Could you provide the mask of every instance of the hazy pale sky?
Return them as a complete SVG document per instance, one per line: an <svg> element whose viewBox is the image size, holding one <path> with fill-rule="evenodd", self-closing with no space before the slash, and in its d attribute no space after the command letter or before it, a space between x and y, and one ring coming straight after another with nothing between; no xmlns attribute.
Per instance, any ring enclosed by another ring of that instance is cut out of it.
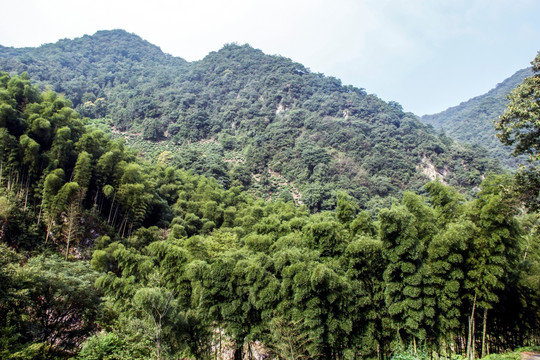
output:
<svg viewBox="0 0 540 360"><path fill-rule="evenodd" d="M363 88L387 101L398 101L405 109L419 115L438 112L487 91L519 69L527 67L540 49L540 0L231 0L129 0L95 0L89 1L67 0L0 0L3 16L0 25L0 45L16 47L35 46L65 38L73 38L109 29L125 29L160 47L165 52L193 62L231 42L247 43L269 54L278 54L299 62L314 71L339 78L345 84Z"/></svg>

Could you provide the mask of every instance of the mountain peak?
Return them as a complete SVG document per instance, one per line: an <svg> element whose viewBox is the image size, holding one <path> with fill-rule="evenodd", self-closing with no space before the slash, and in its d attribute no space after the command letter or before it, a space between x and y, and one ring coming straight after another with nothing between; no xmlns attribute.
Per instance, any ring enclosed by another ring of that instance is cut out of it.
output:
<svg viewBox="0 0 540 360"><path fill-rule="evenodd" d="M150 55L153 57L158 57L167 56L158 46L154 45L137 35L122 29L115 29L111 30L101 30L92 35L86 35L80 38L75 39L72 41L67 40L58 42L59 45L68 44L75 47L83 46L87 43L92 46L94 51L107 52L126 55L127 54L141 59L145 57L144 55Z"/></svg>
<svg viewBox="0 0 540 360"><path fill-rule="evenodd" d="M101 30L97 31L94 35L91 36L95 37L99 37L103 36L104 37L119 36L132 38L141 40L143 39L139 36L133 33L131 33L123 29L112 29L110 30Z"/></svg>

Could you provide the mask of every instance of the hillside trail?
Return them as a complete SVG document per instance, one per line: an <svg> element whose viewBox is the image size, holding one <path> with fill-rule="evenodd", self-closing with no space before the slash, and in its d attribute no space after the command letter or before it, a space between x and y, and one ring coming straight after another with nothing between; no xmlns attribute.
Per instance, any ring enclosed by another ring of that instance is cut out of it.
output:
<svg viewBox="0 0 540 360"><path fill-rule="evenodd" d="M540 352L534 352L528 351L526 352L522 352L521 355L521 360L540 360Z"/></svg>

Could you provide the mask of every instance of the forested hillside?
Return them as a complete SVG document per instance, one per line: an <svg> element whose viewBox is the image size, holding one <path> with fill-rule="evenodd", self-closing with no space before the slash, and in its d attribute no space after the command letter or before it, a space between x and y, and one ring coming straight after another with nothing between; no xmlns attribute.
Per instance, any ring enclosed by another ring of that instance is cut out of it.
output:
<svg viewBox="0 0 540 360"><path fill-rule="evenodd" d="M26 75L12 76L0 72L0 358L5 359L213 359L229 351L232 359L252 358L257 353L277 359L388 359L391 355L406 356L407 350L422 358L466 356L470 359L523 345L538 345L540 330L540 277L539 214L524 214L518 190L511 176L487 176L478 193L468 200L453 188L435 180L422 188L423 196L406 190L397 202L377 212L361 211L350 194L338 192L335 210L314 213L291 202L258 200L238 187L223 187L217 181L169 166L164 156L152 163L136 156L123 139L114 139L74 111L68 100L50 90L41 94Z"/></svg>
<svg viewBox="0 0 540 360"><path fill-rule="evenodd" d="M446 136L436 134L395 102L386 103L362 89L342 85L338 79L314 73L300 64L279 56L269 56L247 45L230 44L198 61L190 63L162 53L158 48L131 34L118 30L98 32L94 35L33 48L17 49L0 47L0 68L13 74L27 71L41 87L65 94L80 114L113 128L117 136L125 136L147 156L160 157L172 165L192 170L196 173L215 178L226 187L239 185L263 198L298 198L314 212L336 207L337 189L345 190L363 209L391 204L388 196L398 196L406 189L419 191L426 182L437 177L465 192L476 188L487 173L500 171L497 164L479 147L458 144Z"/></svg>
<svg viewBox="0 0 540 360"><path fill-rule="evenodd" d="M507 96L511 91L527 77L532 75L531 69L527 68L517 72L509 78L505 80L487 93L469 100L437 114L421 116L421 121L432 126L439 131L443 131L449 136L463 142L482 146L488 150L490 155L498 159L507 168L514 169L525 160L525 157L517 157L512 156L513 148L503 145L495 136L495 131L493 123L503 113L508 102Z"/></svg>

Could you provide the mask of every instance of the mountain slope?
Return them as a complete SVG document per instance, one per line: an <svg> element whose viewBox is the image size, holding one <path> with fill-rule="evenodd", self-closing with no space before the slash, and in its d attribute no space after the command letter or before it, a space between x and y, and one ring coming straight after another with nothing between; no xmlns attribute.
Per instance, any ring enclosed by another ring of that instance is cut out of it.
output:
<svg viewBox="0 0 540 360"><path fill-rule="evenodd" d="M452 185L467 189L477 186L487 171L498 171L497 165L488 159L483 150L455 143L447 137L439 136L394 102L387 103L361 89L342 85L338 79L311 72L302 65L282 57L268 55L247 45L230 44L198 61L189 63L163 53L156 47L132 34L118 30L101 32L73 40L64 40L37 48L16 49L0 47L0 69L11 72L26 71L42 85L64 92L81 114L101 121L128 136L145 138L143 145L163 160L216 178L225 186L240 184L260 194L290 197L298 188L302 194L302 201L315 211L334 207L337 189L347 190L362 206L373 206L389 195L396 196L406 189L418 189L428 180L438 176Z"/></svg>
<svg viewBox="0 0 540 360"><path fill-rule="evenodd" d="M515 158L511 155L512 149L501 144L499 140L495 137L495 131L493 125L493 121L503 113L507 103L506 95L527 77L532 75L530 68L519 70L487 93L483 95L473 98L456 106L439 113L431 115L425 115L421 117L421 121L432 126L437 130L442 130L450 136L461 141L482 146L488 149L491 155L501 161L501 163L510 168L515 168L520 160Z"/></svg>
<svg viewBox="0 0 540 360"><path fill-rule="evenodd" d="M5 70L16 73L27 71L31 76L42 87L46 85L51 86L53 91L66 94L73 103L74 107L81 111L84 102L106 96L110 89L121 86L132 88L140 80L156 77L159 67L174 75L181 72L186 63L183 59L164 54L158 47L142 40L139 36L120 30L100 31L91 36L86 35L73 40L64 39L52 44L43 45L37 48L23 48L17 49L0 46L1 67Z"/></svg>

